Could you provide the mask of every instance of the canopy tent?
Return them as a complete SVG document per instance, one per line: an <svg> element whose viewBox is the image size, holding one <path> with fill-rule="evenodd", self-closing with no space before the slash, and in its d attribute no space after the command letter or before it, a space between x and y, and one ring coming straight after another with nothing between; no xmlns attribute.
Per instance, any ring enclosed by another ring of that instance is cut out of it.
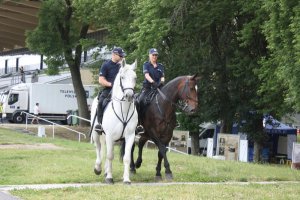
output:
<svg viewBox="0 0 300 200"><path fill-rule="evenodd" d="M286 155L288 159L291 159L292 155L293 142L296 142L297 138L296 136L297 134L297 129L291 127L278 121L271 116L265 116L263 120L264 131L269 134L273 143L273 154L275 155L282 154Z"/></svg>
<svg viewBox="0 0 300 200"><path fill-rule="evenodd" d="M297 129L291 127L287 125L282 123L275 119L271 116L265 116L263 120L263 124L265 132L271 134L285 134L283 135L292 134L297 134Z"/></svg>

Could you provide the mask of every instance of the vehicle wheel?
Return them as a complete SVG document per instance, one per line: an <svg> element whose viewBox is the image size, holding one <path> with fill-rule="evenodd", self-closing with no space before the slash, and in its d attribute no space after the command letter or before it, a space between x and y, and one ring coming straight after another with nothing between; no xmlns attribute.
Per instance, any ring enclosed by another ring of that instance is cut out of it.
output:
<svg viewBox="0 0 300 200"><path fill-rule="evenodd" d="M13 118L13 121L16 123L23 123L23 122L25 118L25 116L23 115L20 114L22 113L16 113Z"/></svg>
<svg viewBox="0 0 300 200"><path fill-rule="evenodd" d="M62 125L67 125L67 123L68 125L67 120L62 120L60 121Z"/></svg>

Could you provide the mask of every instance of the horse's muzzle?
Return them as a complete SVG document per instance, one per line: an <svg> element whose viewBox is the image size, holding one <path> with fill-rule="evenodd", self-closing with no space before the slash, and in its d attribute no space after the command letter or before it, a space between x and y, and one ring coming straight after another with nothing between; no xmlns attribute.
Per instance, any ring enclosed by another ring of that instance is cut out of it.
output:
<svg viewBox="0 0 300 200"><path fill-rule="evenodd" d="M189 115L191 115L195 113L196 113L196 109L189 106L186 106L184 110L184 112L185 112Z"/></svg>
<svg viewBox="0 0 300 200"><path fill-rule="evenodd" d="M124 97L125 97L126 100L131 102L132 101L133 101L134 96L134 92L129 90L129 91L126 92Z"/></svg>

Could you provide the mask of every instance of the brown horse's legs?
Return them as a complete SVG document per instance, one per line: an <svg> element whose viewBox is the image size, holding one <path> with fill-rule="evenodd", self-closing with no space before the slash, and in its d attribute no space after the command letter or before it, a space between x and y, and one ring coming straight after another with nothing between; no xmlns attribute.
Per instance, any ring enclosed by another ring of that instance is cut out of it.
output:
<svg viewBox="0 0 300 200"><path fill-rule="evenodd" d="M161 153L160 152L159 150L158 152L158 162L156 168L156 180L158 181L162 179L161 176L161 165L163 157Z"/></svg>
<svg viewBox="0 0 300 200"><path fill-rule="evenodd" d="M136 170L134 162L134 154L135 144L133 144L131 151L131 157L130 168L130 172L134 174L136 173Z"/></svg>
<svg viewBox="0 0 300 200"><path fill-rule="evenodd" d="M142 160L142 154L143 148L145 144L148 140L147 138L143 137L142 136L139 140L138 146L139 150L138 153L138 157L135 164L135 167L138 168L141 166Z"/></svg>
<svg viewBox="0 0 300 200"><path fill-rule="evenodd" d="M166 154L167 150L166 146L162 144L159 141L159 145L157 145L159 149L159 155L160 153L163 159L164 159L164 163L166 179L168 180L172 180L173 178L172 171L170 169L170 165L167 158ZM161 159L159 158L157 166L157 175L158 173L158 165L161 166ZM159 172L160 174L160 170L161 170L159 166Z"/></svg>

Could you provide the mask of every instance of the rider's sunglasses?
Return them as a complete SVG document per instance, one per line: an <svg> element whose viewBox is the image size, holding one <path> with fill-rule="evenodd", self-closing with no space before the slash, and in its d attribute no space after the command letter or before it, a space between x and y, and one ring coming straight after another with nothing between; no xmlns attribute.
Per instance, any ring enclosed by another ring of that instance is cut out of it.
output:
<svg viewBox="0 0 300 200"><path fill-rule="evenodd" d="M152 54L152 56L158 57L158 54Z"/></svg>

